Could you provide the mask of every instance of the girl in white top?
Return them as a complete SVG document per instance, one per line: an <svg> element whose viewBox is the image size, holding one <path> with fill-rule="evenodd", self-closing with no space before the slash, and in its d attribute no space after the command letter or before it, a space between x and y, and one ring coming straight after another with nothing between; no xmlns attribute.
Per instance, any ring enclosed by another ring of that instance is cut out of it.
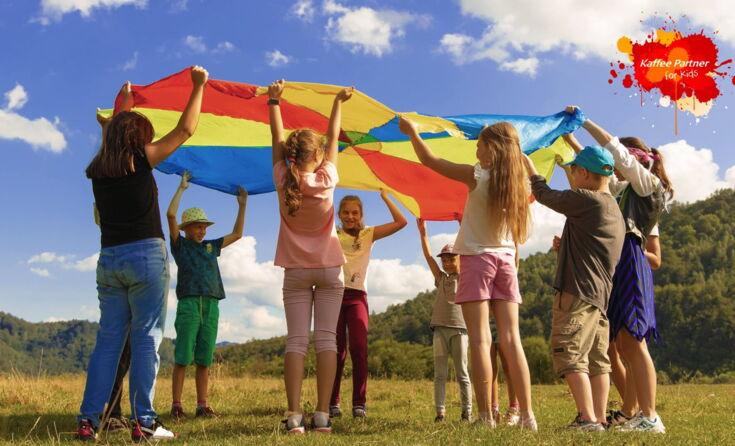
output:
<svg viewBox="0 0 735 446"><path fill-rule="evenodd" d="M352 365L352 377L353 381L352 408L353 417L366 417L366 391L368 374L367 359L368 310L366 280L368 265L372 246L375 241L393 234L406 226L407 222L400 210L390 199L385 191L381 191L381 196L393 218L392 222L373 227L365 226L363 220L364 216L362 202L358 196L348 195L342 198L339 205L338 214L341 224L338 234L341 246L347 262L343 266L345 288L337 328L338 361L336 374L330 402L330 417L341 417L340 402L340 387L348 343Z"/></svg>
<svg viewBox="0 0 735 446"><path fill-rule="evenodd" d="M429 168L440 174L465 184L469 192L455 248L459 254L462 267L455 302L461 305L469 337L472 377L480 419L492 428L496 424L491 415L491 395L492 367L489 353L492 342L489 320L491 310L495 318L501 347L505 355L521 409L521 427L536 431L537 427L531 406L530 375L520 338L518 315L521 299L518 284L515 253L516 245L526 241L530 223L529 201L530 191L517 132L511 123L501 122L483 129L478 138L476 155L479 162L474 165L457 164L436 156L421 138L415 125L401 116L399 127L402 132L409 136L419 160Z"/></svg>

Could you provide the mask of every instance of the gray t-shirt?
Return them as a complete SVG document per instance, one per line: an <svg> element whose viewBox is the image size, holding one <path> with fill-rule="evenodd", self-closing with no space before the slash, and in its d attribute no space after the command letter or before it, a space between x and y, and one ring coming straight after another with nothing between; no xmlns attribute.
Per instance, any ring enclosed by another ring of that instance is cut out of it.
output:
<svg viewBox="0 0 735 446"><path fill-rule="evenodd" d="M447 274L443 272L441 276L436 283L437 290L430 324L431 328L437 326L466 329L460 305L454 303L457 286L458 274Z"/></svg>
<svg viewBox="0 0 735 446"><path fill-rule="evenodd" d="M531 178L533 194L538 202L567 217L561 239L561 244L558 252L556 274L553 286L559 291L571 294L603 311L607 310L612 284L612 277L621 254L625 233L625 224L617 203L612 194L582 189L558 191L550 188L543 177L538 175Z"/></svg>

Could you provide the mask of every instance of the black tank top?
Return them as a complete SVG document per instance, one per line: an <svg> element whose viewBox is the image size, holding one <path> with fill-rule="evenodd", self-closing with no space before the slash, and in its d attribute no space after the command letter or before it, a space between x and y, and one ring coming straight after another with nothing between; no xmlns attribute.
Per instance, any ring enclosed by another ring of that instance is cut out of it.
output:
<svg viewBox="0 0 735 446"><path fill-rule="evenodd" d="M143 154L134 158L135 172L124 177L112 178L92 179L93 191L97 208L100 216L101 238L101 244L102 248L124 244L148 238L163 238L158 201L158 189L149 163L146 156Z"/></svg>

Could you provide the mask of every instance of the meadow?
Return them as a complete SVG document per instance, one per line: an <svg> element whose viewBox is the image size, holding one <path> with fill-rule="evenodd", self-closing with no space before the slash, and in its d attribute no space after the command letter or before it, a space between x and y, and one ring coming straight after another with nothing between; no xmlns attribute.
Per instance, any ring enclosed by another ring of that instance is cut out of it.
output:
<svg viewBox="0 0 735 446"><path fill-rule="evenodd" d="M275 378L241 377L229 376L215 369L211 381L210 403L220 414L220 418L203 420L192 417L175 424L168 417L171 379L162 375L157 384L156 407L164 424L180 434L174 445L229 445L242 444L265 445L355 445L440 445L516 444L549 445L589 444L614 445L668 445L735 444L735 413L735 385L680 384L659 386L659 409L667 428L666 435L651 435L610 432L592 434L565 431L562 427L574 417L574 406L566 387L561 385L541 385L533 387L534 407L539 424L539 433L533 433L506 426L491 430L481 426L459 422L457 386L452 382L448 387L448 422L441 424L434 423L432 384L429 380L413 381L374 379L369 382L367 419L355 420L350 417L349 405L342 409L349 415L334 420L334 435L308 433L303 436L288 436L278 428L286 405L282 381ZM75 418L84 387L84 374L37 377L11 373L0 375L0 444L45 445L74 443ZM130 444L129 432L123 431L100 436L98 444ZM307 378L304 388L304 409L312 412L315 402L315 381ZM192 414L195 401L193 380L188 379L185 389L185 408ZM616 404L617 393L611 393L611 404ZM128 410L127 402L122 409Z"/></svg>

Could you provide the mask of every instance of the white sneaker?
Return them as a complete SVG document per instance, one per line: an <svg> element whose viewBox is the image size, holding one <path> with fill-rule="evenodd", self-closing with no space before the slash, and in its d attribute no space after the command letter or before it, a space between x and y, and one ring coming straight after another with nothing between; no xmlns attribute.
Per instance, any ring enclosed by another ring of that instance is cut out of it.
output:
<svg viewBox="0 0 735 446"><path fill-rule="evenodd" d="M516 426L521 422L520 412L518 408L509 408L504 415L504 424L508 426Z"/></svg>
<svg viewBox="0 0 735 446"><path fill-rule="evenodd" d="M287 418L282 421L283 425L288 434L304 434L306 429L305 428L304 418L303 414L294 412L286 412L285 417Z"/></svg>
<svg viewBox="0 0 735 446"><path fill-rule="evenodd" d="M638 423L628 429L620 429L629 432L646 432L664 434L665 432L665 427L662 422L660 416L656 416L656 417L652 419L644 416L641 416Z"/></svg>
<svg viewBox="0 0 735 446"><path fill-rule="evenodd" d="M531 417L533 418L527 418L521 419L519 424L521 429L529 430L533 432L538 432L538 428L537 423L535 417Z"/></svg>
<svg viewBox="0 0 735 446"><path fill-rule="evenodd" d="M139 423L135 423L132 429L132 441L135 443L139 443L144 441L157 440L172 440L178 437L177 435L163 426L157 419L150 427L146 427Z"/></svg>

